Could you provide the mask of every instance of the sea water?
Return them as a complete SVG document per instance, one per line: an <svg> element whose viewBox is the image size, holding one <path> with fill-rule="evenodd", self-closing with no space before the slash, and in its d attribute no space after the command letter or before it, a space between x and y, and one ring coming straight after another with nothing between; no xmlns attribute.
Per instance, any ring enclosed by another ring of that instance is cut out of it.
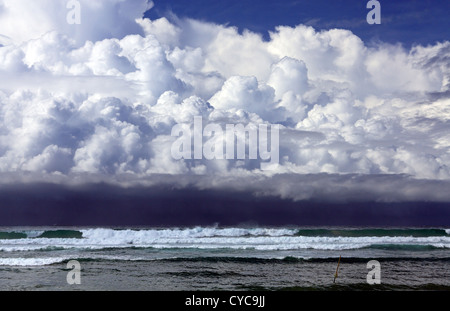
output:
<svg viewBox="0 0 450 311"><path fill-rule="evenodd" d="M450 230L442 228L248 228L194 227L190 228L21 228L0 228L0 290L353 290L357 289L366 290L450 290ZM380 284L371 285L366 281L370 269L366 265L371 259L380 262ZM75 259L80 265L80 284L70 284L66 278L73 268L67 263ZM338 278L334 278L339 258Z"/></svg>

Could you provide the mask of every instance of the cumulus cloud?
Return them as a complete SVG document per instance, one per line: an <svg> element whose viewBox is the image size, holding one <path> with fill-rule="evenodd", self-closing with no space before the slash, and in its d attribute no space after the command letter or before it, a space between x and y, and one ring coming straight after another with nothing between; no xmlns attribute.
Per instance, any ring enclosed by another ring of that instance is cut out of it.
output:
<svg viewBox="0 0 450 311"><path fill-rule="evenodd" d="M81 1L81 25L69 25L66 20L68 10L63 2L46 0L27 1L17 0L0 0L0 172L9 181L11 174L41 176L42 180L72 176L103 176L104 180L120 179L141 181L165 174L190 177L214 175L214 184L225 186L220 180L233 184L244 176L247 183L283 175L278 183L260 182L261 192L299 199L327 183L323 176L357 175L368 176L408 176L414 180L450 180L450 97L449 41L425 47L417 46L409 50L383 43L370 47L348 30L338 29L318 31L309 26L278 27L270 35L270 40L264 41L261 35L247 31L240 33L232 27L173 17L154 20L142 19L143 13L154 4L145 0ZM195 116L202 116L204 123L241 124L248 126L280 124L280 163L273 171L260 172L260 159L175 160L171 156L171 146L177 137L171 136L171 128L178 123L189 129ZM408 199L412 192L427 198L424 188L409 180L403 191ZM347 178L349 193L369 190L372 184L365 181L366 189ZM299 193L302 183L294 178L306 178L311 181ZM330 182L337 197L341 182Z"/></svg>
<svg viewBox="0 0 450 311"><path fill-rule="evenodd" d="M0 28L3 36L16 43L20 43L39 38L45 33L55 31L67 35L78 44L84 44L86 40L96 41L108 38L121 38L130 34L143 34L142 28L136 24L135 19L142 17L144 12L153 6L153 2L145 0L130 1L126 0L97 1L81 0L75 1L80 3L81 20L79 26L68 23L68 17L74 7L71 1L38 0L31 2L24 0L2 0L0 4Z"/></svg>

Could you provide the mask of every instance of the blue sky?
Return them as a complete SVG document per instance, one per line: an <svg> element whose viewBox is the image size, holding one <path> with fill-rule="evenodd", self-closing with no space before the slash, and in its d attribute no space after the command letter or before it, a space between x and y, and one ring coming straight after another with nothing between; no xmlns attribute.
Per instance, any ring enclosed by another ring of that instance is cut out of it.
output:
<svg viewBox="0 0 450 311"><path fill-rule="evenodd" d="M343 28L350 30L369 44L374 40L392 43L400 42L407 48L415 44L427 45L446 40L450 37L450 20L448 16L450 9L450 1L442 0L410 0L380 1L382 18L381 25L368 25L365 18L370 9L366 9L367 0L284 0L280 1L258 0L229 0L225 1L193 0L187 2L183 0L155 0L155 7L147 13L147 17L154 18L168 16L168 12L173 12L179 17L186 17L233 26L237 26L240 30L247 29L260 33L267 37L269 31L273 30L275 26L282 25L295 26L299 24L310 25L317 29Z"/></svg>

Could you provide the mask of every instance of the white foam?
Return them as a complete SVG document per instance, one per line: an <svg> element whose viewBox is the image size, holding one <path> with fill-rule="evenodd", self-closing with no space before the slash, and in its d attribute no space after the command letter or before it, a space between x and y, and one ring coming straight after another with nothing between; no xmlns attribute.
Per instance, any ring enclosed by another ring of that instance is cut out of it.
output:
<svg viewBox="0 0 450 311"><path fill-rule="evenodd" d="M252 236L291 236L296 234L297 230L293 229L256 228L247 229L239 228L220 228L196 227L195 228L179 229L163 229L159 230L155 229L151 230L124 230L102 229L92 229L82 230L83 237L90 238L94 237L100 239L116 237L120 236L123 237L127 236L132 238L135 237L158 238L163 237L167 238L202 237L216 237L214 236L225 237Z"/></svg>
<svg viewBox="0 0 450 311"><path fill-rule="evenodd" d="M28 238L34 238L39 236L43 234L45 232L41 230L27 230L27 231L22 232L26 234Z"/></svg>
<svg viewBox="0 0 450 311"><path fill-rule="evenodd" d="M161 249L166 248L233 249L278 250L300 250L305 249L328 250L345 250L363 248L375 244L438 245L443 248L450 248L450 236L416 237L408 236L396 237L392 236L374 237L338 237L298 236L294 235L296 231L289 229L267 229L263 228L245 229L229 228L225 229L196 227L188 229L140 230L86 229L82 231L83 239L65 238L33 238L9 240L0 240L0 250L5 252L65 249L76 249L99 250L107 248L125 248L136 247Z"/></svg>
<svg viewBox="0 0 450 311"><path fill-rule="evenodd" d="M38 266L49 265L67 260L67 258L61 257L49 257L45 258L0 258L0 266Z"/></svg>
<svg viewBox="0 0 450 311"><path fill-rule="evenodd" d="M434 243L436 244L431 244L431 246L438 248L450 248L450 244L438 243Z"/></svg>
<svg viewBox="0 0 450 311"><path fill-rule="evenodd" d="M70 256L58 257L32 258L0 258L0 266L42 266L60 263L71 260L76 259L74 260L92 259L96 260L100 259L107 260L116 261L120 260L125 261L144 261L158 260L158 258L137 257L124 255L117 256L113 255L95 255L91 254L91 255L83 257L78 256L74 258ZM170 258L177 258L175 257L168 257L164 259Z"/></svg>
<svg viewBox="0 0 450 311"><path fill-rule="evenodd" d="M314 236L295 236L296 230L290 229L273 229L259 228L251 229L229 228L224 229L216 228L198 228L174 229L124 230L102 229L89 229L81 231L83 238L79 239L71 238L32 238L0 240L0 252L5 252L1 257L11 256L11 258L0 258L0 266L37 266L48 265L72 259L74 253L78 259L86 258L113 260L151 260L161 252L157 251L150 256L144 255L147 251L134 253L129 255L106 252L95 252L109 248L124 248L136 247L140 248L173 249L236 250L254 250L265 256L280 255L271 251L288 251L290 256L305 253L301 250L348 250L364 248L376 244L409 245L429 245L444 249L450 249L450 236L413 237L409 236L334 237ZM36 250L35 257L18 255L22 252L32 252ZM95 251L93 252L81 252L81 250ZM61 249L70 251L53 251ZM66 255L72 257L60 257Z"/></svg>
<svg viewBox="0 0 450 311"><path fill-rule="evenodd" d="M236 249L279 250L297 250L306 249L329 250L339 250L363 248L375 244L440 245L444 247L450 247L450 237L439 236L429 237L394 237L390 236L376 237L312 237L306 236L284 235L287 231L272 229L261 229L257 230L245 229L211 229L199 228L191 229L149 230L128 230L94 229L82 230L84 238L80 239L57 238L53 239L43 238L8 240L0 240L0 250L4 252L60 249L85 249L92 250L110 248L127 248L131 247L154 248L161 248Z"/></svg>

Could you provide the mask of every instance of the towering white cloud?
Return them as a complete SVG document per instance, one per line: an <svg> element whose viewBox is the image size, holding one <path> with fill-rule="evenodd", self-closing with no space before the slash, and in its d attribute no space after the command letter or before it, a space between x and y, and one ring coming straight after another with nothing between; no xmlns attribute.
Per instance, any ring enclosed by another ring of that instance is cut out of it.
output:
<svg viewBox="0 0 450 311"><path fill-rule="evenodd" d="M153 3L146 0L137 0L133 1L125 0L96 1L84 0L71 1L59 0L36 0L32 1L22 0L2 0L0 4L0 27L2 36L12 42L19 43L38 38L45 33L53 31L67 35L78 44L82 44L88 40L95 41L107 38L121 38L130 34L143 34L142 28L136 24L135 19L141 18L146 10L152 7ZM69 18L74 7L72 2L80 3L80 24L75 25L67 22Z"/></svg>
<svg viewBox="0 0 450 311"><path fill-rule="evenodd" d="M418 179L450 179L450 97L449 41L426 47L418 46L408 51L400 47L384 44L369 48L350 31L338 29L319 32L308 26L278 27L265 42L259 34L245 31L241 34L234 28L187 19L142 19L143 13L153 4L143 0L81 1L81 25L69 25L66 20L67 10L65 1L41 0L0 0L0 150L0 172L4 175L32 173L44 176L79 176L83 174L99 174L108 178L126 174L127 178L145 179L153 174L218 175L234 180L243 176L260 179L258 160L173 160L169 148L176 138L171 136L172 126L179 122L188 128L195 116L202 116L205 122L254 124L280 124L280 165L274 170L263 174L407 174Z"/></svg>

